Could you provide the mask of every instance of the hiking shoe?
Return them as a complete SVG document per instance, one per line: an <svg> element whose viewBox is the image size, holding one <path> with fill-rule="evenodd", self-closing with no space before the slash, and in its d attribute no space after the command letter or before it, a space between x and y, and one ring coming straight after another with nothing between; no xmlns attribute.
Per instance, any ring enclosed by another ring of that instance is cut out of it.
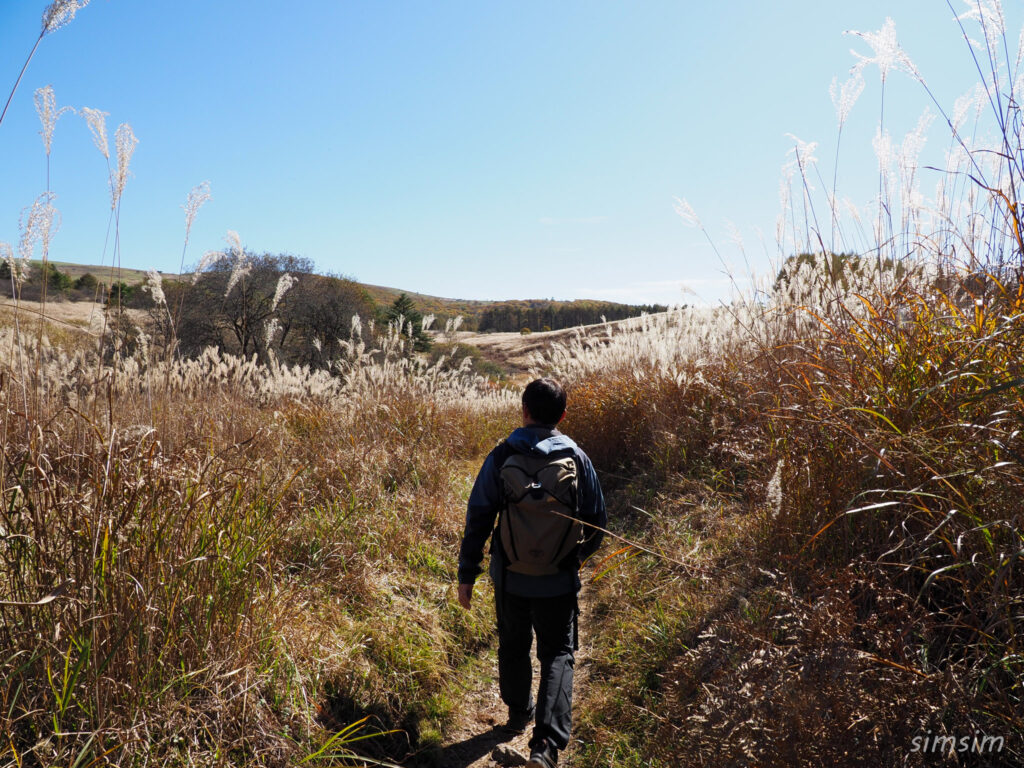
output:
<svg viewBox="0 0 1024 768"><path fill-rule="evenodd" d="M557 761L557 750L544 738L532 749L530 758L526 765L526 768L555 768Z"/></svg>
<svg viewBox="0 0 1024 768"><path fill-rule="evenodd" d="M506 731L517 734L524 733L528 727L532 724L535 716L535 708L531 708L527 710L514 710L510 708L508 721L504 727Z"/></svg>

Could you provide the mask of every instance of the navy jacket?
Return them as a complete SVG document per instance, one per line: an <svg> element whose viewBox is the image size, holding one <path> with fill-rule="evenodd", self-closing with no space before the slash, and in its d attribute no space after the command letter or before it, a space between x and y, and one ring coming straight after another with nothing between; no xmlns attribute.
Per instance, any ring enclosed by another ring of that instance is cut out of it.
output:
<svg viewBox="0 0 1024 768"><path fill-rule="evenodd" d="M474 583L481 572L485 545L494 532L497 515L506 506L499 471L501 466L511 453L533 453L543 455L571 451L577 465L579 519L606 529L607 515L602 492L592 463L583 451L567 436L550 426L532 425L517 429L488 455L477 477L468 501L465 531L460 550L458 573L459 583ZM584 540L578 551L577 562L569 564L566 570L551 576L533 576L503 571L503 553L500 539L495 538L492 544L491 574L497 584L504 574L504 589L511 593L529 597L554 596L580 590L578 565L598 549L603 537L602 532L584 525Z"/></svg>

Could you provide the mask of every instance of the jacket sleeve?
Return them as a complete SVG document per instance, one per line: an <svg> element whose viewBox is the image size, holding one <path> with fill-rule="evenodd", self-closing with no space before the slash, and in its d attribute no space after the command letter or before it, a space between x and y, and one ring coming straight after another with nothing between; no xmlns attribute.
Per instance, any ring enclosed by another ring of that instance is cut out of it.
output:
<svg viewBox="0 0 1024 768"><path fill-rule="evenodd" d="M580 498L580 518L583 522L595 525L602 529L607 528L607 513L602 491L594 467L584 452L578 451L578 458L581 469ZM580 548L580 562L584 561L598 549L604 536L603 532L585 525L584 540Z"/></svg>
<svg viewBox="0 0 1024 768"><path fill-rule="evenodd" d="M482 571L481 564L484 554L484 548L493 530L496 517L503 504L501 484L497 463L497 455L500 451L496 448L487 457L476 479L468 501L465 529L459 553L458 580L460 584L473 584Z"/></svg>

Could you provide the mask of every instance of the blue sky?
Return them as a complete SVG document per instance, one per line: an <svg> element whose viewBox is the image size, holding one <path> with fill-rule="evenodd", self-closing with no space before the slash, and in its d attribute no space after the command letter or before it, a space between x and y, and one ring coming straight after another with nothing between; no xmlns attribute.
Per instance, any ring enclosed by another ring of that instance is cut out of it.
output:
<svg viewBox="0 0 1024 768"><path fill-rule="evenodd" d="M696 209L732 272L767 271L779 252L774 241L781 167L796 137L821 143L817 154L830 175L837 127L827 87L834 76L845 78L864 42L842 34L847 29L875 31L891 16L904 47L947 108L976 81L967 49L943 0L663 2L532 1L514 3L303 0L295 3L204 0L92 0L69 25L44 38L0 129L0 240L17 243L19 214L45 187L45 157L31 95L37 87L52 84L59 104L109 111L108 132L128 121L139 140L121 210L122 265L176 272L181 261L184 198L192 186L209 179L213 196L197 217L185 264L223 246L226 230L237 230L248 249L310 256L321 271L348 274L362 281L457 298L601 298L634 302L695 300L681 292L683 282L706 302L725 296L724 266L698 230L686 227L673 210L673 196L685 197ZM109 206L106 167L81 118L65 115L55 132L50 177L64 223L50 250L55 260L97 263L103 258ZM866 72L867 86L844 132L839 189L861 202L878 187L871 146L879 111L878 74ZM44 2L0 0L0 94L5 99L39 30ZM926 100L919 86L903 75L891 75L886 94L886 122L896 137L912 128ZM733 242L727 220L743 235L746 257Z"/></svg>

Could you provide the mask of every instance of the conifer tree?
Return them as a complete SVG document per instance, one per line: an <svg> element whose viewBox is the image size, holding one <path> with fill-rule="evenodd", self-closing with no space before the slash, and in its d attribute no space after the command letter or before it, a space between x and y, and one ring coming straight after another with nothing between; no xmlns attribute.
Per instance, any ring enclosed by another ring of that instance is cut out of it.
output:
<svg viewBox="0 0 1024 768"><path fill-rule="evenodd" d="M431 345L430 337L423 328L423 314L417 310L414 301L403 291L386 311L386 322L398 322L400 318L402 322L401 334L409 339L410 323L412 328L411 340L414 351L421 352L429 350Z"/></svg>

